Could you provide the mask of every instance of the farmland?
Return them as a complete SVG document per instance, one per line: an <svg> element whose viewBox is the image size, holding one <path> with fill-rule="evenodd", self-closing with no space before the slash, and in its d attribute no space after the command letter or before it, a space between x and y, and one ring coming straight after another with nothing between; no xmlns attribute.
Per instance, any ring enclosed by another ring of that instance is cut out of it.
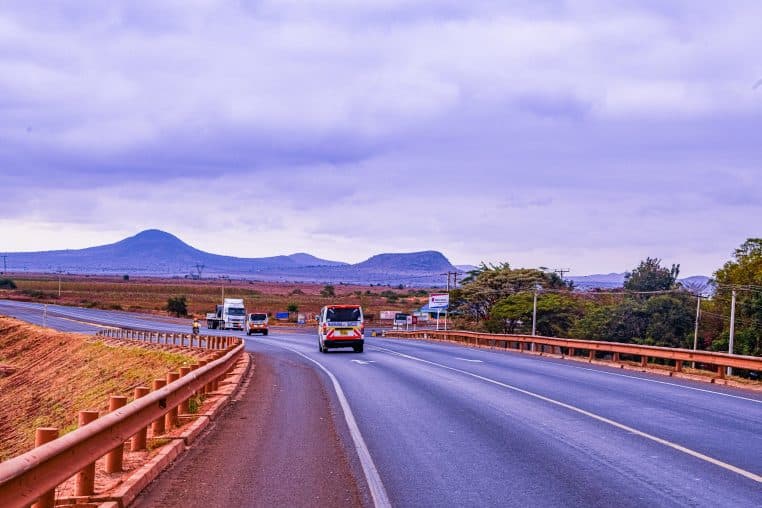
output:
<svg viewBox="0 0 762 508"><path fill-rule="evenodd" d="M427 303L427 290L382 286L367 286L340 284L334 285L334 296L326 295L326 285L311 283L267 282L220 279L203 279L199 280L171 278L133 277L128 279L114 276L61 276L59 297L59 278L55 275L10 275L18 288L14 290L0 290L0 298L113 310L120 310L158 314L166 314L165 306L169 297L186 296L189 314L201 317L219 303L223 297L244 299L248 309L273 313L290 309L310 315L316 312L324 305L331 303L361 304L371 319L381 310L411 311Z"/></svg>

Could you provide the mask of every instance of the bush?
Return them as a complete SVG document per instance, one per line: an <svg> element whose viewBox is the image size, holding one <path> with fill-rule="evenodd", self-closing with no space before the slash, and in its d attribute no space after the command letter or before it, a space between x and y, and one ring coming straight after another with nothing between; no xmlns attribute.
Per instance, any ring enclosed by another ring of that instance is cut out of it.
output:
<svg viewBox="0 0 762 508"><path fill-rule="evenodd" d="M124 276L123 274L123 281L129 281L129 275L125 274Z"/></svg>
<svg viewBox="0 0 762 508"><path fill-rule="evenodd" d="M299 308L297 304L295 303L289 303L287 307L287 311L290 312L298 312Z"/></svg>
<svg viewBox="0 0 762 508"><path fill-rule="evenodd" d="M17 289L17 287L15 283L12 279L8 278L0 278L0 289Z"/></svg>
<svg viewBox="0 0 762 508"><path fill-rule="evenodd" d="M326 285L320 292L321 296L326 297L335 297L335 289L333 285Z"/></svg>
<svg viewBox="0 0 762 508"><path fill-rule="evenodd" d="M178 317L184 316L188 316L187 307L187 301L185 296L177 296L175 297L170 297L167 302L166 310L171 313Z"/></svg>

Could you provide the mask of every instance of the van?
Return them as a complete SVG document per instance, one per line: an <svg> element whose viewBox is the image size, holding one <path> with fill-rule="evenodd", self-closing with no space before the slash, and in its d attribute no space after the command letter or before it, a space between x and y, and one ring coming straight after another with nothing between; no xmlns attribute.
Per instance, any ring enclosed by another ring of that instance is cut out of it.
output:
<svg viewBox="0 0 762 508"><path fill-rule="evenodd" d="M253 333L261 333L266 336L268 333L268 315L265 313L251 313L247 315L246 325L247 335L251 335Z"/></svg>
<svg viewBox="0 0 762 508"><path fill-rule="evenodd" d="M362 309L359 305L329 305L322 308L318 317L318 344L320 352L326 353L328 349L346 347L352 347L355 352L363 352L364 342L364 321Z"/></svg>

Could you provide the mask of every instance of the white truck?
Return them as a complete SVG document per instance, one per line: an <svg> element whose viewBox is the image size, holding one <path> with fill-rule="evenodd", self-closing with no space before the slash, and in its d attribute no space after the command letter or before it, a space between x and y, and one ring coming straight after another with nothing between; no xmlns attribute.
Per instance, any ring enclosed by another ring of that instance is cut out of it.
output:
<svg viewBox="0 0 762 508"><path fill-rule="evenodd" d="M237 329L244 330L246 318L246 311L244 306L243 299L225 298L222 305L216 305L216 312L206 313L207 329Z"/></svg>

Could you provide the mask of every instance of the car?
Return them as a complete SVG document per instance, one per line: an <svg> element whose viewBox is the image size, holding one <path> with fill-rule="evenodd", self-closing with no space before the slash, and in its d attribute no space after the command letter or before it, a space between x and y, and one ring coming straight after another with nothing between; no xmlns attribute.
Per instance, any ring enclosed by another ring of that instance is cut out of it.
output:
<svg viewBox="0 0 762 508"><path fill-rule="evenodd" d="M248 313L246 321L246 327L247 335L250 335L254 333L260 333L265 336L268 335L268 317L267 313L260 313L256 312L254 313Z"/></svg>
<svg viewBox="0 0 762 508"><path fill-rule="evenodd" d="M318 317L318 346L320 352L327 353L328 349L350 347L356 352L363 352L364 346L364 320L362 308L358 305L329 305L322 308Z"/></svg>

